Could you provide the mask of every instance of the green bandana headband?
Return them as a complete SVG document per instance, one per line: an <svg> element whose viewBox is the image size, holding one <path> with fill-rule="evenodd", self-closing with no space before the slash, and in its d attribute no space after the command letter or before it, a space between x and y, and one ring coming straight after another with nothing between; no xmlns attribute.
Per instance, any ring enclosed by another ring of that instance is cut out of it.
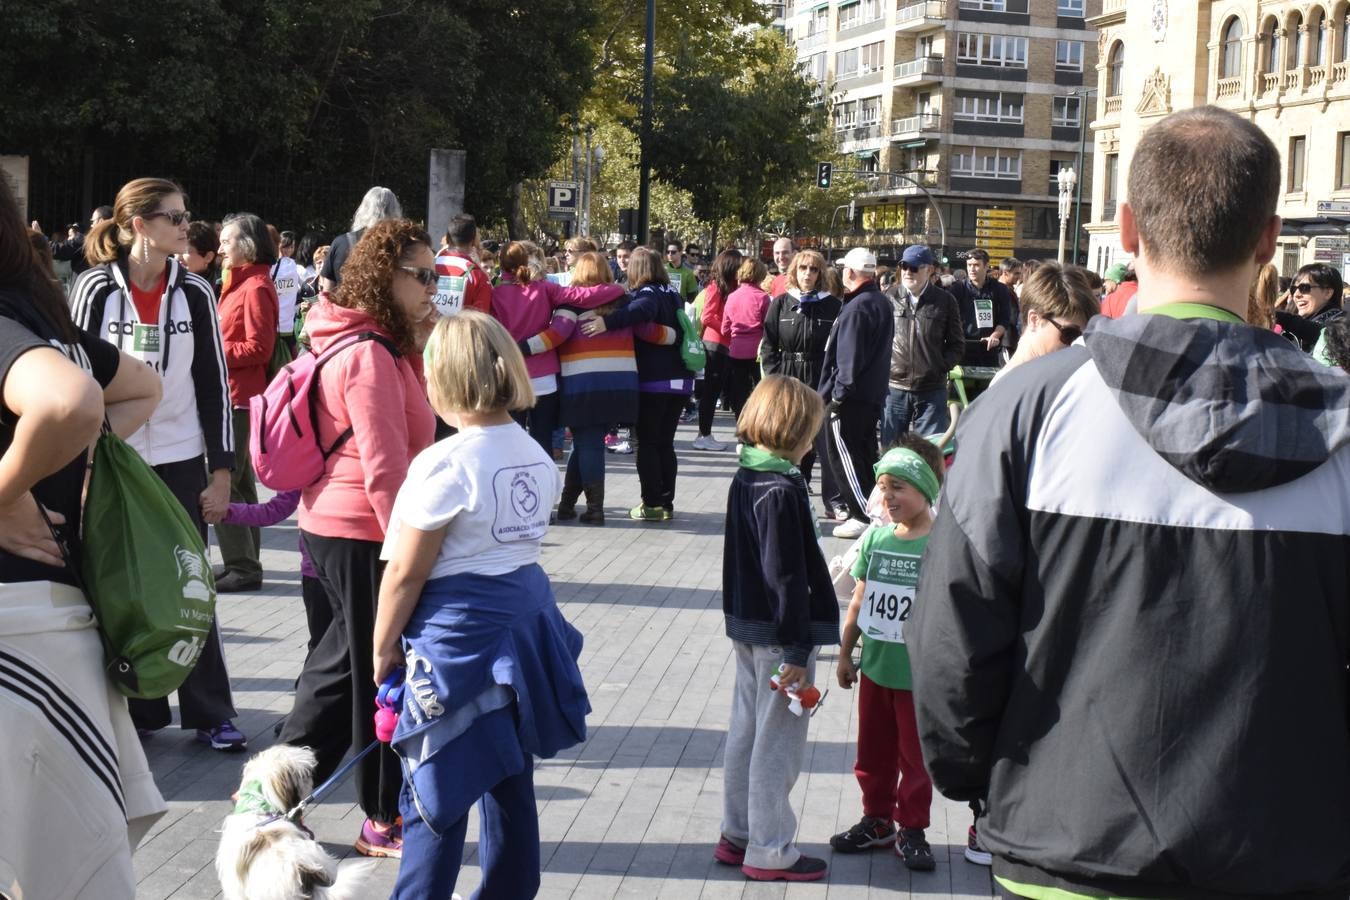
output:
<svg viewBox="0 0 1350 900"><path fill-rule="evenodd" d="M919 454L907 448L893 448L886 453L874 467L874 473L878 478L884 474L901 479L911 484L922 493L930 504L934 502L938 493L939 485L936 475Z"/></svg>

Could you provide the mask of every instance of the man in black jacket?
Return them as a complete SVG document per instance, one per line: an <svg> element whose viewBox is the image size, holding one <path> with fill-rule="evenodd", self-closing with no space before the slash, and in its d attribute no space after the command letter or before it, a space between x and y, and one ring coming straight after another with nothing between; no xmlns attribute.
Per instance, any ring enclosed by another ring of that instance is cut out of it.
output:
<svg viewBox="0 0 1350 900"><path fill-rule="evenodd" d="M873 468L878 459L877 427L888 392L888 377L894 324L889 299L876 287L876 257L865 248L852 248L841 261L845 303L827 342L819 391L828 405L828 457L850 518L833 530L836 537L853 539L861 535L869 525L865 505L875 483Z"/></svg>
<svg viewBox="0 0 1350 900"><path fill-rule="evenodd" d="M989 799L977 829L1006 897L1345 898L1350 892L1350 462L1350 379L1313 361L1277 334L1245 325L1249 289L1259 268L1274 256L1280 231L1281 154L1256 124L1210 105L1175 114L1151 126L1137 144L1118 218L1122 248L1138 258L1138 315L1092 319L1082 342L1010 372L993 390L1000 402L975 402L961 421L959 456L925 553L915 609L905 629L923 757L937 789L954 800Z"/></svg>
<svg viewBox="0 0 1350 900"><path fill-rule="evenodd" d="M952 292L959 303L967 342L964 363L975 366L996 367L1002 364L998 349L1011 345L1008 336L1014 324L1013 320L1016 304L1008 288L990 273L988 252L977 248L969 252L966 262L968 280L954 283Z"/></svg>
<svg viewBox="0 0 1350 900"><path fill-rule="evenodd" d="M885 292L892 304L895 329L890 363L889 390L881 431L883 445L888 446L900 435L912 428L925 436L943 433L951 422L947 407L947 372L961 360L964 349L962 322L956 301L951 294L930 280L935 260L927 246L913 245L905 250L899 265L901 278Z"/></svg>

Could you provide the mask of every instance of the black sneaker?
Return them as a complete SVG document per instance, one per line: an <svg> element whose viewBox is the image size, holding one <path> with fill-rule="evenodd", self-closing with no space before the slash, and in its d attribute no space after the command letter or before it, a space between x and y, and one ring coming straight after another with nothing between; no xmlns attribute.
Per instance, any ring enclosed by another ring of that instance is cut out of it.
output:
<svg viewBox="0 0 1350 900"><path fill-rule="evenodd" d="M931 871L935 869L936 863L929 844L926 840L924 829L902 829L895 842L895 852L903 861L906 868L918 871Z"/></svg>
<svg viewBox="0 0 1350 900"><path fill-rule="evenodd" d="M846 853L854 853L894 843L896 838L896 830L891 821L875 817L864 816L859 822L846 831L831 837L830 844L835 851Z"/></svg>

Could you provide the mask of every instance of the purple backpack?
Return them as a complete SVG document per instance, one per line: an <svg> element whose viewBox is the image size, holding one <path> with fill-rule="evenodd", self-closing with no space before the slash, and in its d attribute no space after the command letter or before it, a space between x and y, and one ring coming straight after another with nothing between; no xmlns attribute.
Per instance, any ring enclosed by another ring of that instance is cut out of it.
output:
<svg viewBox="0 0 1350 900"><path fill-rule="evenodd" d="M362 332L347 338L338 340L321 354L305 353L281 369L262 393L250 398L250 420L249 451L254 472L261 483L276 491L299 490L313 484L323 476L327 459L354 434L350 425L326 451L320 443L315 390L321 368L340 351L362 341L373 340L383 345L397 358L401 355L395 345L385 336L374 332Z"/></svg>

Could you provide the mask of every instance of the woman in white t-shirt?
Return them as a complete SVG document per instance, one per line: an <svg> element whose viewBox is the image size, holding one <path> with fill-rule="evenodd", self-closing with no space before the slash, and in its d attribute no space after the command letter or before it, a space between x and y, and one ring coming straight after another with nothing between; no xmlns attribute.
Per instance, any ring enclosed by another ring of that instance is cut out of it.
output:
<svg viewBox="0 0 1350 900"><path fill-rule="evenodd" d="M563 619L539 562L541 545L561 484L551 455L512 420L511 412L531 407L535 399L523 358L505 326L486 314L467 310L440 320L429 344L428 394L434 409L459 431L423 451L413 461L393 507L382 557L389 561L380 588L374 634L374 676L378 684L400 666L406 666L404 697L392 745L402 760L406 779L399 803L403 818L403 858L393 898L450 897L459 871L470 807L478 803L483 896L530 897L538 891L540 866L538 824L532 780L533 757L547 758L584 740L589 703L577 664L582 636Z"/></svg>

